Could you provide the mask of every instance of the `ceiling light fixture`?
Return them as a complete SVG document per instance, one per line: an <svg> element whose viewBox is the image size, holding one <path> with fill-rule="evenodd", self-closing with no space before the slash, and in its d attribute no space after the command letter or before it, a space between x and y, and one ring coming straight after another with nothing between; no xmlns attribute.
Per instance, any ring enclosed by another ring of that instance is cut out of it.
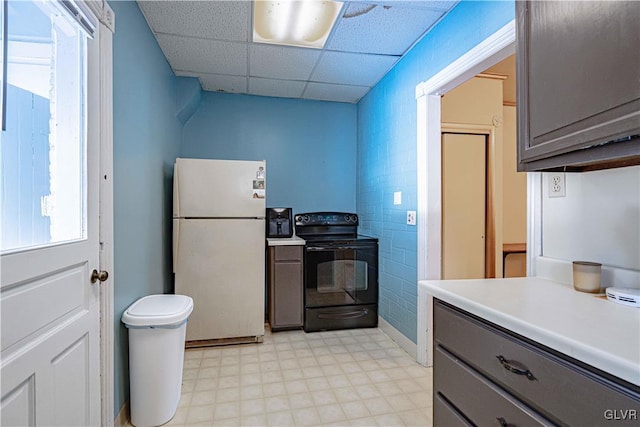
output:
<svg viewBox="0 0 640 427"><path fill-rule="evenodd" d="M253 42L277 44L315 48L323 48L337 18L342 8L343 3L329 0L283 0L275 1L255 0L253 12Z"/></svg>

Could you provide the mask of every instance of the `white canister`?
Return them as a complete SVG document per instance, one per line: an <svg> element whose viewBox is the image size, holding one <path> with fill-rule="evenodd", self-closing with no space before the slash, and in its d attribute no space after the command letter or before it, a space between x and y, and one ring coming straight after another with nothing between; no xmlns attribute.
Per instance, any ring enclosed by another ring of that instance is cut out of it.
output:
<svg viewBox="0 0 640 427"><path fill-rule="evenodd" d="M594 262L584 261L573 261L573 283L574 289L582 292L599 293L601 289L601 268L602 264Z"/></svg>

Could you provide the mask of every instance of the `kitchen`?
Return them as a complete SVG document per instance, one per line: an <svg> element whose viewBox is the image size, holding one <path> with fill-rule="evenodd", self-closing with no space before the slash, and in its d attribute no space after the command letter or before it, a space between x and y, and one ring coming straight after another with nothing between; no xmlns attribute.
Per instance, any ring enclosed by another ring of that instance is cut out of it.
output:
<svg viewBox="0 0 640 427"><path fill-rule="evenodd" d="M114 210L115 291L115 411L117 415L128 398L127 333L118 320L124 308L143 295L172 292L171 255L171 183L173 163L176 157L267 158L270 170L283 171L282 175L270 175L269 206L293 206L296 212L332 209L359 213L363 232L380 237L380 315L412 343L417 343L417 238L415 229L404 226L406 211L417 209L416 180L416 136L415 87L515 18L512 2L462 2L415 47L411 54L358 104L309 102L203 92L188 79L175 78L135 2L112 2L118 27L114 35ZM638 166L615 170L567 176L567 202L575 212L593 211L597 219L586 218L583 226L561 240L582 242L570 247L549 247L550 255L567 261L588 256L610 263L619 258L625 260L624 269L638 271L638 238L620 226L631 222L638 211ZM544 217L554 236L563 237L562 224L572 223L573 213L560 206ZM603 242L591 240L582 230L593 228L594 222L614 239ZM403 204L393 206L393 192L403 191ZM609 182L608 192L596 186L598 182ZM202 143L212 135L216 138L209 144ZM611 216L628 211L625 217Z"/></svg>

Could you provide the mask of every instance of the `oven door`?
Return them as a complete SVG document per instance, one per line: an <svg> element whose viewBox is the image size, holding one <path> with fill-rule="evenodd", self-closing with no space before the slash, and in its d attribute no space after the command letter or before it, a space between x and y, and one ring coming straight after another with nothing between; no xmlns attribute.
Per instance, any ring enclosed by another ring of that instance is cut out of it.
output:
<svg viewBox="0 0 640 427"><path fill-rule="evenodd" d="M324 307L331 307L367 304L376 304L378 299L378 248L377 243L354 243L333 245L329 243L315 244L311 242L305 249L305 308Z"/></svg>

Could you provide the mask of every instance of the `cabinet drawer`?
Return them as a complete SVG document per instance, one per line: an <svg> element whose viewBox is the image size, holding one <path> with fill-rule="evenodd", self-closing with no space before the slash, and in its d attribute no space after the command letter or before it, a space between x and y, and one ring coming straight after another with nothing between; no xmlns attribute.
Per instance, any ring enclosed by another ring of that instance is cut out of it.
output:
<svg viewBox="0 0 640 427"><path fill-rule="evenodd" d="M434 396L433 412L434 416L434 427L473 427L450 403L446 401L440 393L436 393Z"/></svg>
<svg viewBox="0 0 640 427"><path fill-rule="evenodd" d="M434 358L434 390L442 395L456 408L476 425L481 426L498 426L502 425L519 426L548 426L552 424L539 416L531 409L527 407L504 391L484 378L440 347L436 347ZM439 415L437 411L434 416L437 425L446 425L439 422Z"/></svg>
<svg viewBox="0 0 640 427"><path fill-rule="evenodd" d="M276 262L285 261L302 261L302 246L274 246L274 258Z"/></svg>
<svg viewBox="0 0 640 427"><path fill-rule="evenodd" d="M434 310L434 330L436 345L442 347L503 387L520 400L554 422L572 425L637 425L637 419L608 419L613 411L631 411L640 417L640 394L612 382L575 364L571 360L549 352L506 332L437 301Z"/></svg>

